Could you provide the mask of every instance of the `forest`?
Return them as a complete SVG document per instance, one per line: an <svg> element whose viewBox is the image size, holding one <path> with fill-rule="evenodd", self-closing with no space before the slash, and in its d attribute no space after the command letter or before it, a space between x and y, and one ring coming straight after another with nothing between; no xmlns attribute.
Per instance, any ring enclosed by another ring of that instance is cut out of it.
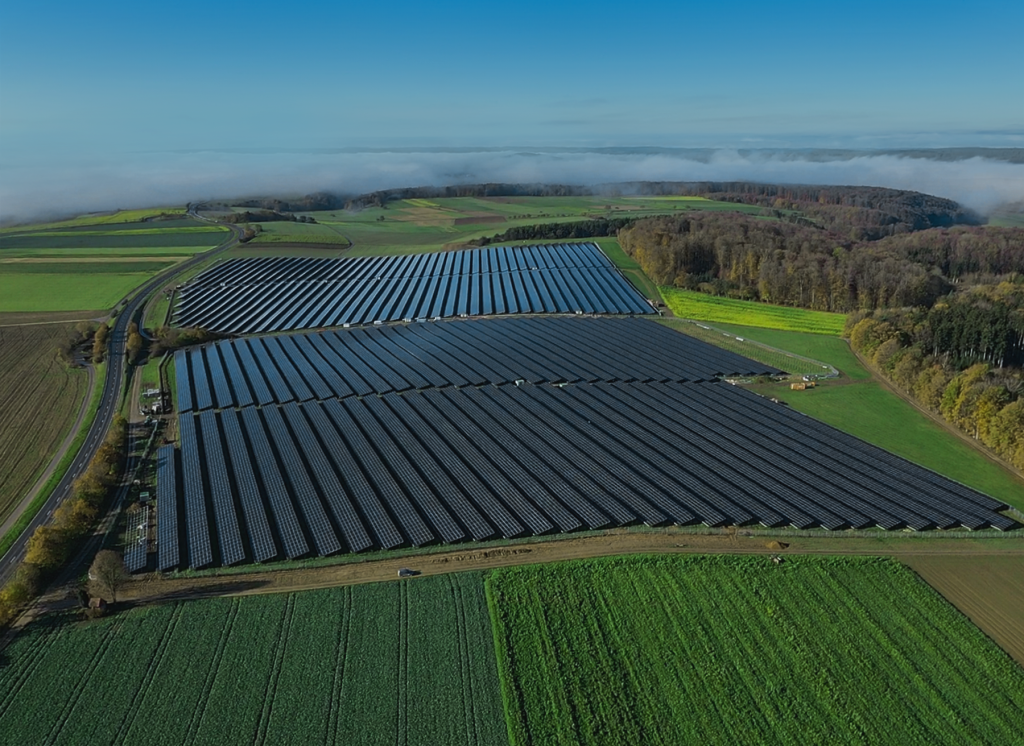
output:
<svg viewBox="0 0 1024 746"><path fill-rule="evenodd" d="M887 378L922 405L977 439L1014 466L1024 471L1024 372L1018 366L1024 365L1024 285L1004 282L997 285L980 286L942 301L931 308L887 309L851 314L846 329L852 348L873 363Z"/></svg>
<svg viewBox="0 0 1024 746"><path fill-rule="evenodd" d="M849 314L846 332L852 347L907 394L981 442L1018 468L1024 469L1024 283L1024 229L976 226L976 217L948 200L887 190L722 184L705 186L702 194L720 200L763 205L775 219L730 213L700 213L640 219L618 232L620 244L656 283L731 297Z"/></svg>

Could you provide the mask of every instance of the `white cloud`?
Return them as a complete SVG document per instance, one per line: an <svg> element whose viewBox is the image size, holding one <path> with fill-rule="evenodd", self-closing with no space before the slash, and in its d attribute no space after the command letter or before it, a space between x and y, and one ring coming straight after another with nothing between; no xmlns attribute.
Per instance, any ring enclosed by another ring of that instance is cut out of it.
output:
<svg viewBox="0 0 1024 746"><path fill-rule="evenodd" d="M704 162L673 152L627 154L571 151L522 151L435 152L253 153L212 152L123 155L103 161L4 166L0 172L0 217L4 222L53 215L160 205L181 205L189 201L246 196L285 196L321 191L350 194L395 187L487 182L531 182L588 185L626 181L657 180L675 181L732 180L785 183L880 186L913 190L946 197L983 212L999 204L1024 199L1024 165L980 158L958 161L944 161L871 154L843 160L820 161L803 159L791 153L779 155L742 154L733 150L719 150Z"/></svg>

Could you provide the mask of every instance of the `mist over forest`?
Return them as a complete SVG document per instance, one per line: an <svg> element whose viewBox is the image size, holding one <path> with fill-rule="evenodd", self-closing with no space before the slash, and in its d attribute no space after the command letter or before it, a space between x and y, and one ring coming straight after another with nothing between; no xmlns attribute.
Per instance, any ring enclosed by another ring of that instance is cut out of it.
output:
<svg viewBox="0 0 1024 746"><path fill-rule="evenodd" d="M181 204L192 201L263 196L283 197L323 191L347 197L390 188L496 182L513 183L554 183L584 186L643 181L750 181L767 183L872 186L911 190L951 199L984 215L1003 203L1024 201L1024 148L966 148L870 151L839 150L616 148L424 148L303 150L226 150L155 152L0 165L0 220L5 224L98 211Z"/></svg>

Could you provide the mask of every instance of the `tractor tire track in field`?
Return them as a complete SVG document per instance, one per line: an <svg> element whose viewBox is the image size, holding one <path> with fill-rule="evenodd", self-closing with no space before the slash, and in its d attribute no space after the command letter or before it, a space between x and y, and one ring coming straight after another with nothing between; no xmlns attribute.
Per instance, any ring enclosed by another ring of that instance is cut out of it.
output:
<svg viewBox="0 0 1024 746"><path fill-rule="evenodd" d="M210 692L216 679L227 642L233 630L235 621L238 616L240 601L237 599L232 602L230 611L217 645L210 668L203 686L202 694L199 700L202 704L192 714L186 736L183 740L186 745L194 743L206 715Z"/></svg>
<svg viewBox="0 0 1024 746"><path fill-rule="evenodd" d="M105 630L104 638L92 656L86 669L86 673L78 682L73 695L69 699L46 739L46 743L52 743L56 740L88 688L88 682L100 669L99 665L121 628L121 623L115 623Z"/></svg>
<svg viewBox="0 0 1024 746"><path fill-rule="evenodd" d="M345 589L336 648L335 653L335 672L329 708L327 738L330 744L337 744L337 730L340 713L340 706L343 701L345 674L347 669L351 620L352 595L350 589Z"/></svg>
<svg viewBox="0 0 1024 746"><path fill-rule="evenodd" d="M57 640L59 636L54 629L50 629L45 632L39 633L32 647L30 655L24 666L20 671L20 675L15 678L15 684L0 702L0 717L1 719L27 681L31 680L32 676L40 662L45 659L47 649Z"/></svg>
<svg viewBox="0 0 1024 746"><path fill-rule="evenodd" d="M123 744L142 711L139 706L151 689L155 678L154 674L159 668L165 658L168 647L167 643L172 638L182 615L183 605L179 604L174 610L158 646L157 653L151 660L144 678L145 685L137 690L127 711L113 743Z"/></svg>
<svg viewBox="0 0 1024 746"><path fill-rule="evenodd" d="M262 746L267 742L269 725L271 721L275 699L286 653L288 640L291 639L291 631L294 614L295 594L289 594L282 622L280 635L277 641L274 662L267 684L264 700L264 705L260 715L254 742L255 746Z"/></svg>
<svg viewBox="0 0 1024 746"><path fill-rule="evenodd" d="M473 679L470 667L470 652L464 605L459 585L454 576L449 576L447 585L452 596L456 621L456 637L460 659L459 664L463 710L465 721L467 744L479 744L479 737L476 727L473 704L475 696L473 689Z"/></svg>
<svg viewBox="0 0 1024 746"><path fill-rule="evenodd" d="M396 746L408 746L408 720L409 716L408 691L409 669L409 584L401 583L399 587L399 613L398 676Z"/></svg>

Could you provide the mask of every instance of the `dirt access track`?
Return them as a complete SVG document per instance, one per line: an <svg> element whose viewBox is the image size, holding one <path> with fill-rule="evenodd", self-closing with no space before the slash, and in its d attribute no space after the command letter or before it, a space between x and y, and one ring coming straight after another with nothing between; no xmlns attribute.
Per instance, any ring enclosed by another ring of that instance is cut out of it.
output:
<svg viewBox="0 0 1024 746"><path fill-rule="evenodd" d="M194 599L292 592L386 581L398 581L398 569L407 568L422 576L617 555L670 553L733 554L761 554L768 563L771 556L799 554L891 556L915 570L1014 658L1024 666L1024 537L969 538L891 537L777 537L764 533L754 534L740 530L707 536L669 528L649 531L618 529L595 535L560 538L541 538L503 546L464 546L456 550L442 547L415 554L383 559L348 557L335 564L293 569L241 571L169 579L156 574L134 577L118 594L118 604L131 607ZM20 620L19 626L30 623L32 618L74 606L67 590L50 594Z"/></svg>
<svg viewBox="0 0 1024 746"><path fill-rule="evenodd" d="M399 569L409 568L424 576L471 570L484 570L515 565L545 563L614 555L649 553L763 554L883 555L903 559L940 556L966 559L981 556L1004 556L1016 559L1024 570L1024 538L948 539L932 538L795 538L745 534L741 531L730 534L702 535L664 529L646 532L615 530L598 535L531 541L504 546L441 548L434 552L305 568L168 578L153 574L139 577L128 584L119 594L119 599L136 604L150 604L183 599L277 593L395 580ZM789 547L780 551L774 541L785 541Z"/></svg>

